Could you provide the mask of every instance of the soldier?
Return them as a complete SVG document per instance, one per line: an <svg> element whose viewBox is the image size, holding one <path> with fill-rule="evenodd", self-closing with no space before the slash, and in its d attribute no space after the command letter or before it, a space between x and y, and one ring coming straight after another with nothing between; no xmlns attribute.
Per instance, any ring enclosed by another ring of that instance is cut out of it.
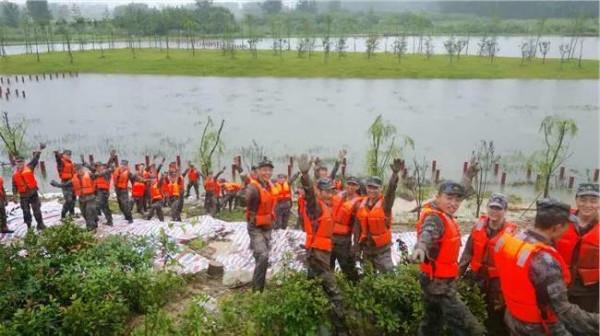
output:
<svg viewBox="0 0 600 336"><path fill-rule="evenodd" d="M339 150L338 157L330 174L328 171L328 169L322 162L319 158L315 158L314 161L315 165L313 169L314 171L314 178L317 179L327 177L334 181L338 170L346 154L346 150Z"/></svg>
<svg viewBox="0 0 600 336"><path fill-rule="evenodd" d="M423 297L425 308L425 313L419 328L418 335L440 335L445 323L452 335L484 335L483 327L460 299L457 292L457 280L459 273L458 259L461 241L460 229L453 216L457 211L470 188L472 178L476 175L479 166L472 160L470 167L465 175L462 184L451 181L446 181L441 183L434 201L424 205L417 223L417 241L411 259L420 264L419 280L423 291Z"/></svg>
<svg viewBox="0 0 600 336"><path fill-rule="evenodd" d="M217 181L220 175L225 171L226 167L224 167L214 176L212 171L208 169L206 176L202 175L204 182L205 196L205 200L204 207L207 214L214 216L218 210L218 206L219 186Z"/></svg>
<svg viewBox="0 0 600 336"><path fill-rule="evenodd" d="M257 165L256 174L256 178L250 178L249 183L246 189L246 215L248 233L250 238L250 247L253 252L255 263L255 267L253 277L253 291L264 291L266 274L268 266L269 255L271 247L271 240L272 228L274 221L273 209L275 201L272 191L273 186L270 181L274 166L270 160L265 158Z"/></svg>
<svg viewBox="0 0 600 336"><path fill-rule="evenodd" d="M196 199L199 200L199 182L200 174L191 161L189 161L188 164L188 168L183 172L182 176L184 177L187 175L188 179L188 183L186 187L186 191L185 198L189 198L192 186L196 195Z"/></svg>
<svg viewBox="0 0 600 336"><path fill-rule="evenodd" d="M328 296L333 307L333 313L332 320L335 325L335 335L346 335L348 331L344 323L344 309L341 294L337 287L336 280L330 266L333 228L334 224L333 218L335 189L332 180L328 178L320 178L315 189L308 174L311 164L305 154L298 159L298 165L301 172L301 180L302 186L305 191L306 205L304 213L304 230L306 234L306 240L304 246L308 253L306 261L308 277L317 277L321 279L323 288Z"/></svg>
<svg viewBox="0 0 600 336"><path fill-rule="evenodd" d="M13 233L14 231L9 229L7 225L7 219L6 208L5 208L7 204L6 194L4 186L4 180L1 175L0 178L0 229L0 233L5 234Z"/></svg>
<svg viewBox="0 0 600 336"><path fill-rule="evenodd" d="M284 174L278 174L278 178L274 186L274 192L276 196L275 215L275 229L286 229L288 224L289 218L291 213L292 201L292 191L291 186L299 174L297 173L289 178Z"/></svg>
<svg viewBox="0 0 600 336"><path fill-rule="evenodd" d="M113 224L112 211L110 210L109 203L110 187L111 181L111 177L113 173L113 168L109 169L105 163L95 162L94 181L96 189L96 202L98 210L98 214L102 213L107 221L105 225L112 226Z"/></svg>
<svg viewBox="0 0 600 336"><path fill-rule="evenodd" d="M41 203L39 198L37 181L35 177L34 170L38 163L42 150L47 146L44 144L40 144L39 149L33 152L33 157L27 165L21 157L16 160L16 169L12 178L13 200L16 204L16 195L19 194L21 208L23 213L24 222L27 224L28 228L31 228L32 220L31 210L36 221L38 230L42 230L46 228L43 222L43 218L41 212Z"/></svg>
<svg viewBox="0 0 600 336"><path fill-rule="evenodd" d="M359 193L360 184L358 179L354 177L349 177L346 182L345 190L336 196L339 203L335 209L334 214L333 246L330 265L332 270L335 269L335 265L336 259L339 264L342 271L349 280L355 282L358 280L358 273L356 269L356 261L352 252L353 238L353 232L358 233L360 228L355 227L356 222L356 214L360 205L364 199ZM358 244L358 235L354 234L354 244Z"/></svg>
<svg viewBox="0 0 600 336"><path fill-rule="evenodd" d="M402 164L400 159L395 159L391 166L392 174L390 178L385 196L382 193L382 180L378 177L370 177L367 181L367 194L365 199L361 202L357 212L356 219L360 228L358 234L358 242L359 246L353 249L355 254L361 252L364 259L372 264L375 269L382 273L392 272L394 266L391 256L392 236L391 231L392 219L392 215L391 211L395 200L395 194L399 178L398 173L401 170Z"/></svg>
<svg viewBox="0 0 600 336"><path fill-rule="evenodd" d="M133 219L129 202L129 184L135 181L134 175L130 172L127 160L121 160L121 164L117 166L113 174L114 185L118 203L120 209L128 223L133 223Z"/></svg>
<svg viewBox="0 0 600 336"><path fill-rule="evenodd" d="M576 195L576 209L571 209L571 215L567 230L556 243L556 247L571 271L572 280L568 288L569 301L577 305L584 310L589 312L598 313L599 309L599 261L599 221L598 212L600 208L600 201L599 184L585 183L579 186Z"/></svg>
<svg viewBox="0 0 600 336"><path fill-rule="evenodd" d="M71 187L74 193L79 199L80 210L85 220L87 229L91 231L97 229L97 217L98 215L96 205L96 190L93 176L88 169L81 164L75 164L76 173L71 180L60 183L53 180L50 184L55 187L62 188Z"/></svg>
<svg viewBox="0 0 600 336"><path fill-rule="evenodd" d="M177 221L181 221L181 214L183 207L184 185L183 177L181 175L178 169L177 170L169 172L167 182L168 182L169 198L169 203L171 207L171 216L172 220Z"/></svg>
<svg viewBox="0 0 600 336"><path fill-rule="evenodd" d="M162 208L163 204L163 200L162 183L164 183L165 179L159 177L157 170L151 170L150 174L150 178L151 182L150 185L150 193L151 203L148 214L146 219L149 220L153 218L155 211L160 222L164 222L164 217Z"/></svg>
<svg viewBox="0 0 600 336"><path fill-rule="evenodd" d="M59 151L54 151L55 158L58 172L58 176L61 182L64 183L71 180L75 174L74 164L71 159L72 152L66 148L61 154ZM61 219L64 219L68 212L72 216L76 215L74 211L76 199L71 184L67 187L62 188L62 190L64 201L61 213Z"/></svg>
<svg viewBox="0 0 600 336"><path fill-rule="evenodd" d="M499 271L501 286L507 309L505 321L512 335L598 335L599 317L597 313L586 312L574 304L569 303L566 284L570 282L570 273L567 265L559 253L553 246L553 242L559 239L568 227L570 206L555 200L546 198L538 201L534 227L516 234L504 233L495 246L495 262Z"/></svg>
<svg viewBox="0 0 600 336"><path fill-rule="evenodd" d="M473 279L480 287L485 296L488 315L486 322L486 328L489 335L507 336L508 332L503 321L505 309L498 276L498 272L493 259L495 243L504 232L516 232L517 225L509 221L505 217L508 206L508 201L505 195L496 193L491 195L487 205L487 215L482 215L477 223L473 228L469 236L459 263L459 273L462 277L469 270L467 277Z"/></svg>

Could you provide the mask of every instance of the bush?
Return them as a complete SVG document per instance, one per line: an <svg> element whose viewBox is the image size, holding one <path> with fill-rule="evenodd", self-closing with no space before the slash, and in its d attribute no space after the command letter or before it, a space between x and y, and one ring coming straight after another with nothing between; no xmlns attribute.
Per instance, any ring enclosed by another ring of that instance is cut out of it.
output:
<svg viewBox="0 0 600 336"><path fill-rule="evenodd" d="M165 303L166 299L184 283L181 277L168 271L154 271L152 267L155 251L149 241L121 236L111 236L102 241L96 241L93 236L70 221L66 221L63 225L49 228L38 236L30 232L22 242L16 242L0 249L0 331L0 335L46 335L53 334L76 335L113 335L122 333L125 322L131 314L147 312Z"/></svg>

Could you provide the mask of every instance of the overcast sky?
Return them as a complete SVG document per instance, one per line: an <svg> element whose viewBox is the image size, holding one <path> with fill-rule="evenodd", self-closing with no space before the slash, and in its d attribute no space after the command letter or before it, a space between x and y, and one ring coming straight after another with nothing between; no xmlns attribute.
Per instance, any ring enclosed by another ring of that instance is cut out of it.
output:
<svg viewBox="0 0 600 336"><path fill-rule="evenodd" d="M95 0L48 0L49 3L60 3L69 4L78 3L101 4L106 4L112 7L125 4L132 3L146 3L150 5L156 6L163 5L179 5L184 4L195 3L195 0L107 0L103 1ZM214 3L223 2L237 2L241 3L248 2L255 2L258 0L213 0ZM25 4L26 0L10 0L11 2L15 2L21 4Z"/></svg>

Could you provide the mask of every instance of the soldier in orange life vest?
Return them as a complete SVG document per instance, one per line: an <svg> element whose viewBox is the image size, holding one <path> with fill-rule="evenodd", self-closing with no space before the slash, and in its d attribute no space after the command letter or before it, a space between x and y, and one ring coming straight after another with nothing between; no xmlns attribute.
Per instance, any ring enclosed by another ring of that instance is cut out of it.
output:
<svg viewBox="0 0 600 336"><path fill-rule="evenodd" d="M225 182L222 188L224 193L223 198L222 207L228 207L230 213L234 208L238 206L238 202L239 196L242 186L240 183L230 182Z"/></svg>
<svg viewBox="0 0 600 336"><path fill-rule="evenodd" d="M21 208L23 212L24 223L31 229L32 219L31 211L33 211L33 216L36 221L38 230L42 230L46 228L43 222L43 218L41 212L41 203L39 198L37 181L35 177L34 170L38 163L42 150L46 147L45 144L40 144L39 150L33 151L33 157L27 165L21 157L16 160L16 169L12 177L13 202L16 202L16 195L19 195Z"/></svg>
<svg viewBox="0 0 600 336"><path fill-rule="evenodd" d="M331 173L328 173L328 169L317 156L314 160L315 165L313 169L315 179L324 178L328 177L333 181L336 176L341 163L346 155L346 150L342 150L338 152L338 156Z"/></svg>
<svg viewBox="0 0 600 336"><path fill-rule="evenodd" d="M305 196L304 190L302 188L298 188L296 191L297 197L297 229L302 230L304 230L303 214L305 210L306 201Z"/></svg>
<svg viewBox="0 0 600 336"><path fill-rule="evenodd" d="M213 216L217 213L218 209L218 204L219 190L218 179L221 174L225 171L226 167L223 167L217 174L213 176L213 172L210 170L208 170L206 175L200 174L204 181L205 197L204 208L206 213Z"/></svg>
<svg viewBox="0 0 600 336"><path fill-rule="evenodd" d="M159 173L156 169L151 169L150 176L151 184L150 182L151 205L146 219L149 220L153 218L155 211L160 222L164 221L164 217L162 207L164 203L163 202L164 197L162 188L163 186L162 184L167 180L163 178L160 178Z"/></svg>
<svg viewBox="0 0 600 336"><path fill-rule="evenodd" d="M509 334L503 321L505 311L505 307L500 287L497 269L494 262L494 247L496 242L504 232L515 232L517 227L514 223L507 221L505 217L508 206L508 199L503 194L493 193L487 205L487 215L482 215L471 231L459 263L459 273L462 277L469 270L468 277L473 279L480 287L485 296L488 314L486 326L489 335L497 335L501 336Z"/></svg>
<svg viewBox="0 0 600 336"><path fill-rule="evenodd" d="M335 335L347 335L348 331L344 323L344 308L341 294L337 287L335 276L330 267L331 253L333 247L332 238L334 226L334 199L336 191L330 178L319 178L315 189L308 173L311 165L307 155L303 155L297 160L301 175L301 183L305 192L306 204L304 214L304 230L306 234L306 240L304 246L308 251L306 262L308 277L317 277L321 279L323 288L330 300L333 307L333 314L332 318L335 328Z"/></svg>
<svg viewBox="0 0 600 336"><path fill-rule="evenodd" d="M600 208L600 198L599 185L591 183L580 184L576 193L576 209L571 210L571 220L568 224L568 228L561 238L556 242L556 247L571 271L572 280L568 288L569 301L589 312L598 313L599 309L599 237L600 233L598 212Z"/></svg>
<svg viewBox="0 0 600 336"><path fill-rule="evenodd" d="M6 193L4 186L4 180L1 175L0 178L0 229L0 233L5 234L11 233L15 232L9 229L7 225L7 219L6 208L5 208L7 204Z"/></svg>
<svg viewBox="0 0 600 336"><path fill-rule="evenodd" d="M132 199L130 203L130 211L133 212L134 204L137 208L137 212L143 215L146 210L146 200L145 196L146 192L146 183L149 182L149 172L145 168L145 163L140 163L136 165L136 172L133 176L132 189L131 195Z"/></svg>
<svg viewBox="0 0 600 336"><path fill-rule="evenodd" d="M174 171L176 172L171 171L168 175L168 186L170 202L171 206L171 216L172 220L177 221L181 221L181 216L184 192L184 183L183 178L178 170Z"/></svg>
<svg viewBox="0 0 600 336"><path fill-rule="evenodd" d="M392 236L391 231L392 219L392 215L391 211L395 200L395 194L399 179L398 173L401 169L401 159L395 159L391 165L392 174L389 181L385 196L382 193L382 180L378 177L372 177L367 180L367 196L361 203L357 211L356 217L357 225L360 229L355 231L358 236L358 245L352 249L354 254L362 252L363 257L366 261L371 263L376 270L382 273L392 272L394 266L391 256Z"/></svg>
<svg viewBox="0 0 600 336"><path fill-rule="evenodd" d="M272 229L274 222L274 211L275 199L272 192L273 187L270 181L274 166L270 160L264 158L257 166L257 174L256 179L251 178L246 190L246 217L248 233L250 238L250 249L252 250L255 261L255 267L253 275L253 291L261 291L264 289L271 245L271 239Z"/></svg>
<svg viewBox="0 0 600 336"><path fill-rule="evenodd" d="M115 190L119 207L125 218L130 224L133 223L133 219L129 202L129 184L135 182L134 175L130 171L127 160L121 160L121 164L117 166L113 174L113 178Z"/></svg>
<svg viewBox="0 0 600 336"><path fill-rule="evenodd" d="M70 181L75 174L75 170L74 165L71 159L72 152L69 150L65 150L61 153L55 151L54 153L58 172L58 176L61 182ZM75 213L74 211L76 199L71 185L68 187L62 188L62 190L64 201L60 217L64 219L68 212L73 217Z"/></svg>
<svg viewBox="0 0 600 336"><path fill-rule="evenodd" d="M339 264L342 271L349 280L354 282L358 281L358 273L356 269L356 261L352 252L353 238L353 232L356 233L360 232L359 224L356 220L356 214L361 203L364 199L360 194L360 183L358 179L354 177L349 177L346 182L346 186L345 190L336 196L336 204L334 212L333 249L331 255L330 267L335 270L335 265L336 259ZM358 244L358 240L357 233L355 236L354 244Z"/></svg>
<svg viewBox="0 0 600 336"><path fill-rule="evenodd" d="M445 323L451 335L484 335L484 329L457 294L457 280L459 273L458 259L461 242L460 228L453 216L457 211L470 188L471 181L478 171L478 165L473 160L461 184L449 180L441 183L434 201L425 204L422 209L417 224L417 242L411 258L414 262L420 263L420 270L419 279L423 292L423 297L425 308L425 313L419 328L418 335L441 335Z"/></svg>
<svg viewBox="0 0 600 336"><path fill-rule="evenodd" d="M108 168L106 164L101 162L96 162L94 172L94 181L96 189L96 201L98 212L98 214L102 213L107 221L105 225L112 226L113 224L112 213L110 209L108 201L109 201L111 179L113 172L113 168Z"/></svg>
<svg viewBox="0 0 600 336"><path fill-rule="evenodd" d="M555 200L546 198L537 201L537 211L533 228L514 234L504 233L497 242L495 248L495 262L499 272L501 286L507 309L505 320L511 335L598 335L599 317L598 313L590 313L583 310L576 305L568 302L567 285L571 279L568 267L560 254L554 247L554 242L560 238L568 227L570 206Z"/></svg>
<svg viewBox="0 0 600 336"><path fill-rule="evenodd" d="M80 210L85 220L87 230L95 230L97 227L97 217L98 215L96 205L96 190L93 176L89 170L81 164L75 164L75 169L77 173L73 176L71 180L60 183L54 180L50 183L52 186L62 188L70 186L72 187L75 194L78 197Z"/></svg>
<svg viewBox="0 0 600 336"><path fill-rule="evenodd" d="M274 191L276 196L275 215L276 216L274 228L277 229L286 229L288 224L289 218L291 213L292 201L292 191L291 187L298 175L300 174L296 173L288 179L285 174L278 174L278 177L276 183L274 183Z"/></svg>
<svg viewBox="0 0 600 336"><path fill-rule="evenodd" d="M199 182L200 174L199 172L192 163L190 160L188 163L188 167L182 174L185 178L186 174L188 178L188 183L186 187L185 199L186 197L187 199L190 195L191 188L193 187L196 195L196 199L199 200Z"/></svg>

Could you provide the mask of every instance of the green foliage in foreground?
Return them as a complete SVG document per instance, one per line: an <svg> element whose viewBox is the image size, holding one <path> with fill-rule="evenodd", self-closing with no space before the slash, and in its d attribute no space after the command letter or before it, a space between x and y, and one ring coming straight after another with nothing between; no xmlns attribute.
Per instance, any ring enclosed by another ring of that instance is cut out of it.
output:
<svg viewBox="0 0 600 336"><path fill-rule="evenodd" d="M318 280L308 280L304 273L287 271L273 279L264 293L240 292L221 298L214 309L207 309L210 305L207 297L203 295L196 298L177 322L162 310L146 316L149 321L134 331L133 335L190 335L197 336L222 335L319 335L321 330L331 330L329 302ZM338 280L347 308L347 322L354 335L415 335L423 313L421 290L417 279L418 271L414 265L400 265L393 274L379 275L368 273L356 286L347 282L340 276ZM458 288L462 298L477 317L483 322L486 318L486 311L483 299L477 287L461 281Z"/></svg>
<svg viewBox="0 0 600 336"><path fill-rule="evenodd" d="M114 335L122 333L126 322L133 314L145 313L165 304L167 298L183 285L183 280L172 272L154 270L151 264L156 251L147 241L119 236L111 236L99 242L88 232L68 221L61 225L50 228L39 235L30 232L23 241L0 247L0 335Z"/></svg>
<svg viewBox="0 0 600 336"><path fill-rule="evenodd" d="M223 55L221 51L211 50L203 50L196 52L196 57L186 50L171 50L167 59L166 53L155 49L145 49L137 50L134 59L129 49L107 50L103 59L98 51L74 52L74 63L70 65L68 54L60 52L41 55L41 61L37 62L35 56L27 55L10 56L0 59L0 74L28 74L76 71L85 73L136 74L200 76L283 77L299 77L314 78L321 77L344 78L476 78L486 79L509 78L553 79L599 79L599 62L595 60L582 60L580 68L576 61L561 63L559 59L547 59L543 65L541 58L522 64L520 58L497 57L492 65L488 57L462 56L450 63L448 57L443 55L436 55L428 59L422 55L405 55L400 63L397 57L391 54L379 54L369 59L362 53L347 53L341 58L332 53L326 62L323 53L315 51L311 57L298 58L296 52L287 52L280 55L273 55L272 51L259 51L256 59L247 51L237 51L233 57Z"/></svg>

